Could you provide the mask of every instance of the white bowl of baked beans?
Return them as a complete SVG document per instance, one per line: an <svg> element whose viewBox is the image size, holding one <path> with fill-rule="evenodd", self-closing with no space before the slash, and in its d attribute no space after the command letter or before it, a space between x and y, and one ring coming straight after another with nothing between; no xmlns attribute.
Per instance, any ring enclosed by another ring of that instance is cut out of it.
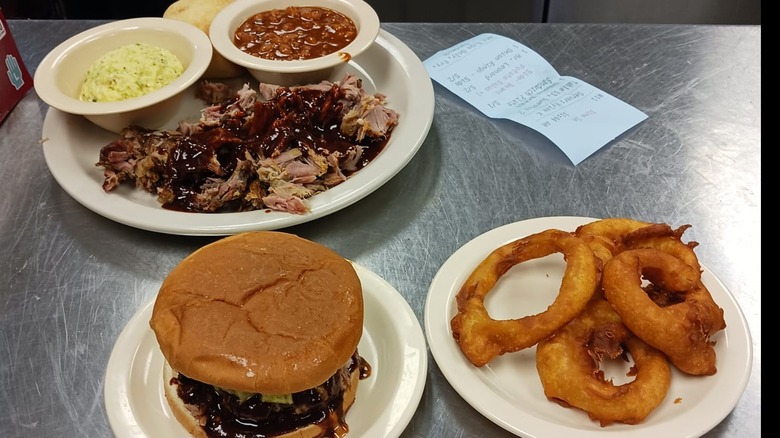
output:
<svg viewBox="0 0 780 438"><path fill-rule="evenodd" d="M328 78L333 69L357 56L373 44L380 30L380 21L374 9L363 0L237 0L224 7L213 19L208 32L215 50L228 60L245 68L260 82L285 86L317 83Z"/></svg>

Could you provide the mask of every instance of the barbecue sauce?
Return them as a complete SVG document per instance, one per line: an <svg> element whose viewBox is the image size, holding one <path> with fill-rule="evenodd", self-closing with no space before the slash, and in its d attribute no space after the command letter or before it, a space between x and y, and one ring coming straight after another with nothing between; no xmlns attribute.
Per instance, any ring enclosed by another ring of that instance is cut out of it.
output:
<svg viewBox="0 0 780 438"><path fill-rule="evenodd" d="M202 412L206 422L202 427L207 436L211 438L237 437L248 438L265 438L277 436L313 424L318 425L322 431L320 437L344 437L350 429L344 419L343 404L343 390L349 382L350 374L357 369L361 380L371 376L371 366L355 351L347 367L341 369L320 386L292 394L293 405L263 402L259 393L241 402L237 396L200 382L181 374L171 379L171 384L178 385L178 395L185 403L196 407L195 411Z"/></svg>
<svg viewBox="0 0 780 438"><path fill-rule="evenodd" d="M170 151L165 172L166 179L161 186L172 195L164 197L163 207L170 210L199 212L204 210L197 198L209 176L232 175L239 160L245 160L248 152L256 161L277 156L288 149L297 148L306 154L328 155L335 152L344 154L360 145L363 149L354 170L341 169L344 175L348 176L363 168L379 154L389 141L389 135L381 138L366 136L359 142L340 131L343 91L336 85L327 90L300 88L281 88L275 97L265 102L257 101L250 121L245 125L237 125L234 118L226 119L222 125L184 138ZM222 205L218 211L240 211L245 209L240 199ZM223 106L233 103L229 100Z"/></svg>

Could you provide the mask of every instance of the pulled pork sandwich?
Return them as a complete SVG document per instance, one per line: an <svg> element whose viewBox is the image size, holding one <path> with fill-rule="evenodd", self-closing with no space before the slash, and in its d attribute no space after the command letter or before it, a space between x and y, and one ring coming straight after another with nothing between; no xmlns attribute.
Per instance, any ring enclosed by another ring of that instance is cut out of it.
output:
<svg viewBox="0 0 780 438"><path fill-rule="evenodd" d="M163 282L154 306L150 323L165 359L164 381L165 395L176 418L195 437L342 437L349 431L344 417L354 401L359 380L370 375L370 365L358 354L357 347L362 335L364 311L361 283L351 263L335 252L317 243L283 232L262 231L243 233L220 239L195 251L174 268Z"/></svg>

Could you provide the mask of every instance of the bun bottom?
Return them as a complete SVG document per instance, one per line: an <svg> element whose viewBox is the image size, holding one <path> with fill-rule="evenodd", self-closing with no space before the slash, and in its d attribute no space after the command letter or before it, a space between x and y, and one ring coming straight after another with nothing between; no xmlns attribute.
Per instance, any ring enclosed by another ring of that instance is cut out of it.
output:
<svg viewBox="0 0 780 438"><path fill-rule="evenodd" d="M201 421L188 407L188 406L177 394L178 385L171 383L172 378L177 377L178 373L170 367L167 360L164 365L163 376L163 386L166 399L175 417L190 434L196 438L209 438L202 426ZM355 401L360 371L358 366L350 376L350 382L343 395L343 401L342 408L345 416ZM322 436L323 431L321 426L312 424L284 434L274 436L274 438L317 438Z"/></svg>

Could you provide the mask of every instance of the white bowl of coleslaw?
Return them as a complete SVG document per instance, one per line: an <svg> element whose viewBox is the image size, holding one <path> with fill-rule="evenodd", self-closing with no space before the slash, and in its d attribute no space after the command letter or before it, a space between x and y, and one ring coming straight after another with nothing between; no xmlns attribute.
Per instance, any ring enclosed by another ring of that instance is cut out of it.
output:
<svg viewBox="0 0 780 438"><path fill-rule="evenodd" d="M38 96L51 107L66 113L81 115L102 128L117 133L132 124L151 129L158 129L168 123L175 114L184 92L199 80L209 65L212 55L212 47L208 36L195 26L180 21L154 17L146 17L111 22L91 28L64 41L46 55L35 72L34 85Z"/></svg>

